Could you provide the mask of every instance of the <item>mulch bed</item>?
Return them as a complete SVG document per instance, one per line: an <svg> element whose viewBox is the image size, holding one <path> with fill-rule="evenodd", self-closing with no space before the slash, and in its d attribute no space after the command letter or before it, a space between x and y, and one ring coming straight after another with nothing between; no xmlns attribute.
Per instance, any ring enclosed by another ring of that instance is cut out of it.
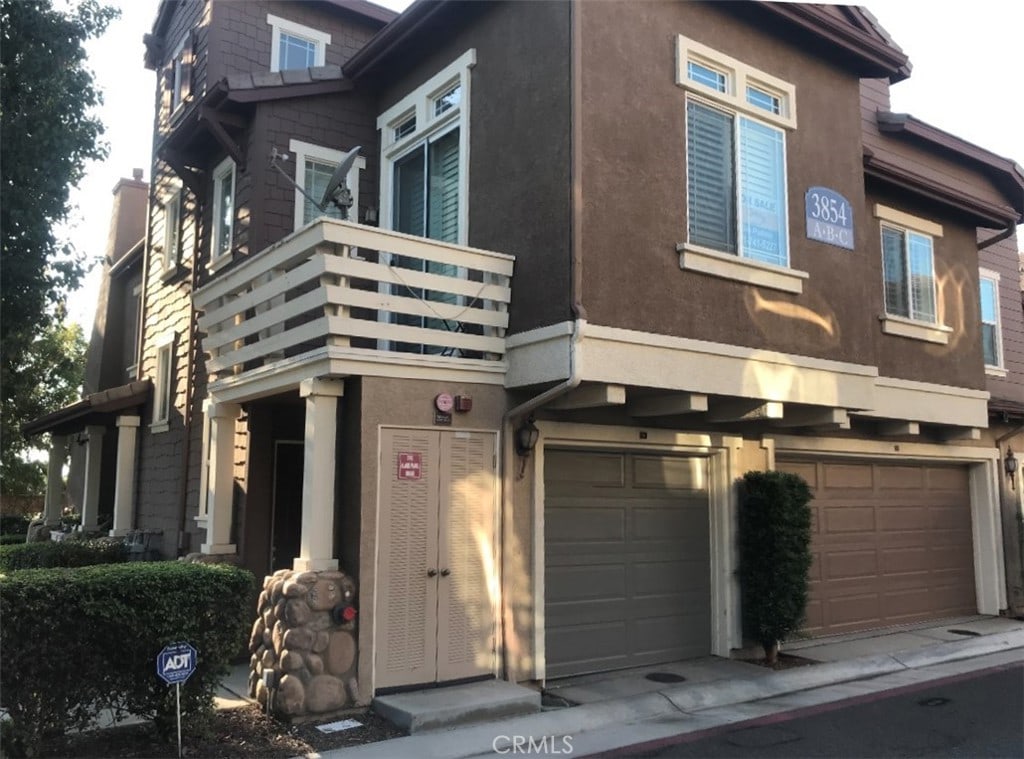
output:
<svg viewBox="0 0 1024 759"><path fill-rule="evenodd" d="M183 756L194 758L239 759L257 757L269 759L287 759L308 753L359 745L404 736L404 732L371 711L355 713L348 716L363 723L362 727L334 733L323 733L312 723L292 726L269 718L254 705L216 712L210 734L203 738L183 736ZM55 758L70 757L77 759L112 759L118 757L142 759L173 759L177 757L177 746L174 738L168 743L161 741L148 724L138 724L95 731L66 738L63 742L45 747L42 756Z"/></svg>
<svg viewBox="0 0 1024 759"><path fill-rule="evenodd" d="M777 656L777 662L773 665L769 665L764 657L741 660L764 667L769 667L776 671L818 664L820 662L791 654L779 652Z"/></svg>

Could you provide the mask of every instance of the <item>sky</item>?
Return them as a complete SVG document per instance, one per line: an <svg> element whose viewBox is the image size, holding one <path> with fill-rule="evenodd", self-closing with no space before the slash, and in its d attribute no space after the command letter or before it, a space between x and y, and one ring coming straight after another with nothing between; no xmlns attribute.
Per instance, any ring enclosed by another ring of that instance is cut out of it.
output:
<svg viewBox="0 0 1024 759"><path fill-rule="evenodd" d="M1024 165L1024 91L1020 86L1024 38L1024 3L1019 0L973 0L969 3L934 0L868 0L864 4L912 60L913 76L891 89L893 111L906 112L977 145ZM111 191L120 177L130 177L133 168L144 168L144 179L149 179L155 73L144 68L142 38L155 19L158 0L107 0L121 7L122 17L111 24L104 36L88 45L89 64L106 99L98 114L105 124L110 150L106 161L91 163L81 184L70 196L78 209L64 232L86 255L97 259L104 254L112 202ZM90 331L100 280L100 269L97 265L69 301L70 317L83 325L87 337ZM409 0L377 0L379 4L399 10L408 6Z"/></svg>

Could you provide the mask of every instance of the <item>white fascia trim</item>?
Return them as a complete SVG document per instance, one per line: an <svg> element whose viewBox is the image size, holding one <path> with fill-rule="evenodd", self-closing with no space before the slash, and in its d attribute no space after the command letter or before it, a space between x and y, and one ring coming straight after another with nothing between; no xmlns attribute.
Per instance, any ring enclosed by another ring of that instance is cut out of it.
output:
<svg viewBox="0 0 1024 759"><path fill-rule="evenodd" d="M295 168L295 181L298 187L305 187L306 159L339 166L346 152L291 138L288 151L294 154ZM351 217L354 213L357 219L359 211L359 172L366 169L366 160L364 156L358 156L347 176L346 182L352 196L353 203L349 213ZM304 227L303 214L305 197L296 187L294 194L295 198L294 217L294 232Z"/></svg>
<svg viewBox="0 0 1024 759"><path fill-rule="evenodd" d="M505 386L510 388L556 381L566 379L571 373L570 353L572 349L571 342L573 338L573 321L567 321L516 334L506 338L506 355L509 369L505 379Z"/></svg>
<svg viewBox="0 0 1024 759"><path fill-rule="evenodd" d="M288 34L308 40L315 44L315 66L325 66L325 58L326 46L331 44L331 34L267 13L267 22L272 28L271 63L270 72L280 72L280 35L282 31Z"/></svg>
<svg viewBox="0 0 1024 759"><path fill-rule="evenodd" d="M990 396L987 391L887 377L878 377L875 382L875 404L871 409L852 413L862 416L874 418L904 420L961 427L988 428L987 402Z"/></svg>

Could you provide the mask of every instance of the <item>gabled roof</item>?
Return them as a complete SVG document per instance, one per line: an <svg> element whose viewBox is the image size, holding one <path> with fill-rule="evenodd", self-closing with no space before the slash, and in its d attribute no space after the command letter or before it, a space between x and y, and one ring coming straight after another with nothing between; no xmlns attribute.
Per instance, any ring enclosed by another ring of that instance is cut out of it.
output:
<svg viewBox="0 0 1024 759"><path fill-rule="evenodd" d="M820 53L839 59L856 70L861 77L887 77L892 82L902 81L910 75L911 67L908 57L869 13L857 6L833 6L756 0L749 5L771 14L806 33L818 42ZM357 79L366 74L412 36L446 6L454 4L455 0L417 0L408 9L376 35L344 65L344 71L349 78ZM747 4L723 3L723 7L740 10Z"/></svg>
<svg viewBox="0 0 1024 759"><path fill-rule="evenodd" d="M1019 218L1024 216L1024 168L1010 159L1005 158L907 114L884 111L877 111L878 129L884 134L898 135L923 147L952 157L961 162L972 166L990 179L1004 194Z"/></svg>
<svg viewBox="0 0 1024 759"><path fill-rule="evenodd" d="M143 379L124 385L93 393L76 402L56 411L38 418L23 425L21 430L26 437L47 432L66 434L79 431L89 424L101 424L111 421L111 417L114 413L141 406L146 402L152 385L150 379Z"/></svg>

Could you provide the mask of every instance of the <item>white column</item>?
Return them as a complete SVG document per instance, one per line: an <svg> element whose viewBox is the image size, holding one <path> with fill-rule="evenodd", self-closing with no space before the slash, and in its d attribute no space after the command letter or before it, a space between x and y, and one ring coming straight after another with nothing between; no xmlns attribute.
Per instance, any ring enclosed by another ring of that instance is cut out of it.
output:
<svg viewBox="0 0 1024 759"><path fill-rule="evenodd" d="M83 532L93 531L97 529L103 436L106 430L103 426L95 425L86 426L87 440L85 458L85 467L84 490L81 515Z"/></svg>
<svg viewBox="0 0 1024 759"><path fill-rule="evenodd" d="M303 381L300 386L300 396L306 399L305 419L301 546L299 557L294 560L293 568L297 571L338 569L338 560L333 556L335 503L334 498L338 398L343 395L343 381L319 378Z"/></svg>
<svg viewBox="0 0 1024 759"><path fill-rule="evenodd" d="M236 421L241 416L241 408L238 404L222 403L210 403L205 410L210 422L209 469L207 480L207 492L200 497L206 497L207 507L206 540L200 547L200 551L205 554L228 555L236 553L236 545L229 543L232 523L234 476L234 452Z"/></svg>
<svg viewBox="0 0 1024 759"><path fill-rule="evenodd" d="M136 468L137 433L141 421L140 416L124 415L117 418L116 423L118 434L113 523L110 533L111 537L123 536L132 529Z"/></svg>
<svg viewBox="0 0 1024 759"><path fill-rule="evenodd" d="M52 434L47 473L47 479L44 510L44 517L46 526L54 526L59 524L62 512L63 500L63 469L67 454L67 436Z"/></svg>

